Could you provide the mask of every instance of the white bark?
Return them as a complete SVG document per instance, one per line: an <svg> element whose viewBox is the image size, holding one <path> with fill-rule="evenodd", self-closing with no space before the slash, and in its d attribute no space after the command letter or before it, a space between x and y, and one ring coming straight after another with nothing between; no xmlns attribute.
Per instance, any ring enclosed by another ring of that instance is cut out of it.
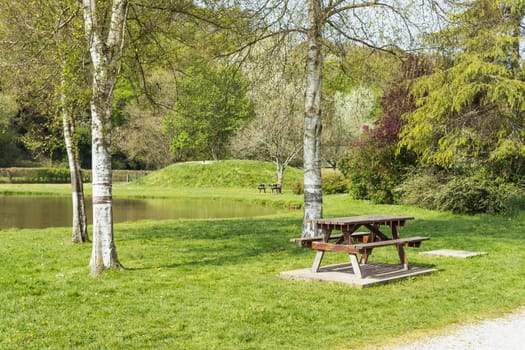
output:
<svg viewBox="0 0 525 350"><path fill-rule="evenodd" d="M63 127L64 138L67 152L72 190L72 235L71 240L75 243L86 243L89 239L87 229L87 217L85 207L85 203L83 187L83 182L81 174L79 155L77 144L75 140L75 128L74 121L66 106L66 98L64 90L66 81L62 79L62 85L61 100L62 108L61 108Z"/></svg>
<svg viewBox="0 0 525 350"><path fill-rule="evenodd" d="M84 24L93 66L92 94L91 103L92 127L92 180L93 202L93 247L90 263L91 273L95 275L106 269L114 267L121 268L114 241L112 205L112 174L110 149L111 143L111 113L113 98L113 92L117 77L117 61L121 54L127 9L127 0L113 0L111 18L106 41L102 41L102 24L98 22L95 0L83 0L84 10Z"/></svg>
<svg viewBox="0 0 525 350"><path fill-rule="evenodd" d="M309 225L309 219L322 218L322 203L320 138L322 129L320 104L322 79L321 70L323 63L322 49L323 39L323 30L339 42L348 41L394 53L396 50L388 49L401 42L407 46L411 43L414 36L410 35L418 26L423 29L432 27L427 24L429 18L425 14L434 13L434 5L440 2L433 0L418 1L418 6L414 6L413 2L401 0L329 0L307 0L305 1L289 1L279 2L283 9L283 15L289 10L302 10L305 3L308 13L306 34L308 47L307 62L307 79L305 97L304 153L304 209L303 236L310 236L315 235L315 229ZM292 16L286 16L285 24L289 24L295 21L301 22L301 33L303 17L301 13L298 17ZM264 1L259 10L266 10L275 9L275 1ZM421 9L419 18L409 15L415 9ZM438 24L431 20L431 24ZM326 26L329 20L331 25ZM253 0L246 3L252 4Z"/></svg>
<svg viewBox="0 0 525 350"><path fill-rule="evenodd" d="M315 228L310 222L311 219L322 218L322 203L321 160L321 107L320 109L322 80L321 72L322 64L322 33L323 21L321 17L321 0L308 0L308 33L307 76L306 87L305 104L304 147L304 202L303 237L311 237L316 235Z"/></svg>

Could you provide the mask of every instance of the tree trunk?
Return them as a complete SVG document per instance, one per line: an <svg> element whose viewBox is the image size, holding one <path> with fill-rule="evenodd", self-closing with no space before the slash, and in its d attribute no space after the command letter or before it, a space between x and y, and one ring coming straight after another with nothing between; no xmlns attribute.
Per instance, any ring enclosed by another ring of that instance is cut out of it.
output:
<svg viewBox="0 0 525 350"><path fill-rule="evenodd" d="M521 55L522 53L520 45L521 45L522 32L522 24L525 18L525 4L517 4L514 10L510 9L512 31L512 35L514 38L512 46L513 46L513 57L511 65L512 70L516 79L519 75L520 67L520 63L522 59Z"/></svg>
<svg viewBox="0 0 525 350"><path fill-rule="evenodd" d="M84 22L93 68L91 108L92 122L92 181L93 203L93 244L90 264L91 274L96 275L104 270L112 268L122 268L118 258L114 241L112 203L112 172L110 151L112 122L111 117L113 98L113 93L117 78L117 61L121 55L127 10L127 0L114 0L111 8L110 21L106 41L101 40L105 24L99 23L97 17L95 0L83 0L84 10Z"/></svg>
<svg viewBox="0 0 525 350"><path fill-rule="evenodd" d="M92 253L90 263L91 273L95 275L106 269L115 267L120 268L122 267L118 259L116 248L114 241L112 204L112 179L111 156L110 152L111 136L110 130L111 126L111 108L105 103L98 98L93 98L91 103L92 115L92 181L93 203L93 242ZM99 94L104 92L99 86Z"/></svg>
<svg viewBox="0 0 525 350"><path fill-rule="evenodd" d="M315 228L310 222L311 219L322 218L322 205L321 166L321 155L320 144L322 124L321 123L321 107L320 109L322 78L321 74L322 62L322 35L321 0L308 0L308 45L307 68L306 91L305 96L304 155L304 202L303 237L311 237L316 235Z"/></svg>
<svg viewBox="0 0 525 350"><path fill-rule="evenodd" d="M87 229L87 217L85 207L85 203L83 187L83 182L81 174L79 155L77 144L75 137L75 128L74 121L66 106L66 98L63 90L61 96L63 129L69 167L72 190L72 235L71 239L73 243L84 243L89 241ZM62 88L66 84L62 80Z"/></svg>
<svg viewBox="0 0 525 350"><path fill-rule="evenodd" d="M276 163L277 183L278 187L282 189L283 179L284 172L286 168L286 165L282 163L280 163L278 159L274 162Z"/></svg>
<svg viewBox="0 0 525 350"><path fill-rule="evenodd" d="M85 198L83 188L83 183L79 163L77 159L74 164L75 170L71 173L72 195L72 207L73 211L72 232L72 242L77 243L82 243L89 242L89 238L87 230L87 216L85 204Z"/></svg>

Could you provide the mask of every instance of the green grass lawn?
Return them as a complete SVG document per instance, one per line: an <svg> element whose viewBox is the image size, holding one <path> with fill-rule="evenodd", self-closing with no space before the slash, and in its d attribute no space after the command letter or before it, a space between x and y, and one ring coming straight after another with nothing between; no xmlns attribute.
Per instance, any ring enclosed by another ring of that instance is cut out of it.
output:
<svg viewBox="0 0 525 350"><path fill-rule="evenodd" d="M488 255L465 260L441 257L420 256L417 249L406 249L411 264L436 267L437 273L357 291L341 284L280 280L279 272L311 266L315 251L297 248L289 239L301 235L302 211L296 210L269 217L210 220L145 221L115 225L116 243L120 259L127 269L107 272L95 278L89 276L90 245L71 245L69 228L34 230L0 229L0 349L350 349L411 341L445 328L490 317L496 317L525 305L525 221L523 216L508 218L484 215L460 216L408 207L379 205L353 200L344 195L324 196L324 217L385 213L416 216L401 229L402 235L428 235L432 239L423 243L419 251L445 248L488 252ZM280 206L303 202L301 197L287 192L283 195L259 194L254 187L192 188L144 183L114 186L115 196L136 196L225 197ZM0 185L0 193L39 193L68 195L68 185ZM394 247L375 250L370 261L397 263L398 259ZM326 254L325 263L347 262L344 253Z"/></svg>
<svg viewBox="0 0 525 350"><path fill-rule="evenodd" d="M117 224L115 230L120 260L128 269L124 271L113 271L96 278L88 276L90 245L71 245L67 228L36 230L0 230L0 349L55 349L351 349L368 344L377 345L406 340L442 327L500 315L525 304L525 257L524 242L525 224L522 220L488 216L455 216L407 207L381 206L350 200L344 196L326 196L325 216L354 215L368 213L412 214L418 219L408 223L402 233L430 235L433 239L423 243L421 250L445 248L485 251L490 255L464 260L419 256L414 248L407 251L412 264L435 266L440 271L431 275L357 291L341 284L280 280L278 274L282 271L310 266L315 252L301 249L288 242L289 238L299 236L301 228L301 211L296 211L280 216L219 220L189 220ZM395 250L379 249L372 256L372 261L397 262ZM343 254L332 253L326 263L347 261Z"/></svg>

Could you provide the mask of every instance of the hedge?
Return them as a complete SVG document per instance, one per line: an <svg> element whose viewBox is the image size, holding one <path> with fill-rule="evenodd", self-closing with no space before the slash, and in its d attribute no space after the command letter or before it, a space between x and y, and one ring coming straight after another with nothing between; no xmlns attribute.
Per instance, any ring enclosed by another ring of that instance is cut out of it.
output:
<svg viewBox="0 0 525 350"><path fill-rule="evenodd" d="M43 167L41 168L0 168L0 183L70 183L70 176L69 169L65 168L53 168ZM127 170L113 170L113 182L129 182L137 179L147 174L147 171ZM91 170L82 170L83 182L91 182Z"/></svg>

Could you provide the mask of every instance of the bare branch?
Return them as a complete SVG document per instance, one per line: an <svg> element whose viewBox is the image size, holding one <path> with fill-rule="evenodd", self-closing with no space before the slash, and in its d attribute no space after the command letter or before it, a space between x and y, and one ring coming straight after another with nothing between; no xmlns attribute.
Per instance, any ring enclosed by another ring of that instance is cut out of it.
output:
<svg viewBox="0 0 525 350"><path fill-rule="evenodd" d="M390 46L378 46L374 44L363 39L359 38L355 36L351 36L336 25L329 21L326 23L333 29L337 31L340 35L344 37L348 40L357 43L361 44L372 49L382 51L394 55L398 55L399 51L397 47L389 45Z"/></svg>

